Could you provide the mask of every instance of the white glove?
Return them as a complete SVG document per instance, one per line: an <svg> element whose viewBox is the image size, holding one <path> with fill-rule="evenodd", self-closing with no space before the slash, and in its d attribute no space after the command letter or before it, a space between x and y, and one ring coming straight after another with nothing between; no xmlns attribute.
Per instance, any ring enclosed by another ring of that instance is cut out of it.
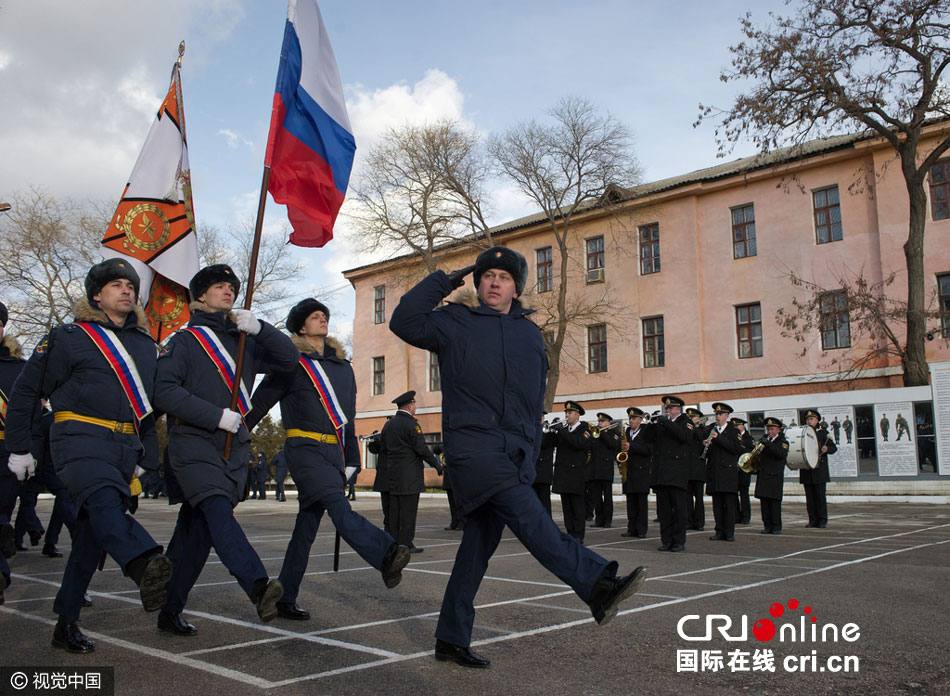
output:
<svg viewBox="0 0 950 696"><path fill-rule="evenodd" d="M218 428L232 433L237 433L240 428L242 420L240 414L230 409L223 409L221 417L219 421Z"/></svg>
<svg viewBox="0 0 950 696"><path fill-rule="evenodd" d="M136 465L134 471L134 477L141 479L141 477L145 474L146 470L140 466Z"/></svg>
<svg viewBox="0 0 950 696"><path fill-rule="evenodd" d="M253 336L259 334L262 327L260 322L254 315L252 311L243 309L235 309L231 311L235 316L235 322L239 330Z"/></svg>
<svg viewBox="0 0 950 696"><path fill-rule="evenodd" d="M346 466L344 471L345 477L345 481L349 481L351 477L356 470L356 466Z"/></svg>
<svg viewBox="0 0 950 696"><path fill-rule="evenodd" d="M16 475L18 481L24 481L31 472L36 470L32 455L28 454L21 454L9 453L8 466L10 471Z"/></svg>

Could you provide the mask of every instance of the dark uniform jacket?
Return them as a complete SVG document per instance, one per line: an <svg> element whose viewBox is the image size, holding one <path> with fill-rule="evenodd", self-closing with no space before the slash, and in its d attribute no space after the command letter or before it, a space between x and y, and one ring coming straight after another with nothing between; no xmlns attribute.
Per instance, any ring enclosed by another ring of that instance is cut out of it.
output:
<svg viewBox="0 0 950 696"><path fill-rule="evenodd" d="M110 364L93 341L76 323L58 326L37 346L19 377L10 400L6 426L6 446L10 452L26 452L31 449L33 420L39 416L39 398L48 397L54 412L69 411L86 416L126 423L135 422L135 416L117 377ZM108 486L114 487L127 496L136 464L149 471L158 468L154 413L141 421L139 434L117 433L101 426L77 421L65 421L52 424L50 435L50 448L56 472L79 507L94 492ZM83 299L74 307L76 321L95 323L112 330L134 361L146 394L154 406L153 392L158 349L147 329L143 312L138 308L128 315L123 326L116 326L104 312Z"/></svg>
<svg viewBox="0 0 950 696"><path fill-rule="evenodd" d="M690 462L692 457L695 440L693 435L694 425L686 414L681 413L674 421L665 416L658 416L649 424L642 425L641 429L647 428L652 431L653 445L653 466L651 486L669 486L686 490L688 486Z"/></svg>
<svg viewBox="0 0 950 696"><path fill-rule="evenodd" d="M534 483L543 484L552 484L554 480L554 463L555 449L557 441L557 434L553 429L547 432L542 434L542 439L540 452L536 464L536 475Z"/></svg>
<svg viewBox="0 0 950 696"><path fill-rule="evenodd" d="M446 460L451 461L453 489L460 517L464 518L496 493L521 483L530 485L535 479L535 466L541 446L541 420L548 364L540 330L528 317L530 313L516 299L506 315L477 302L438 304L455 289L444 272L437 271L424 279L402 297L390 320L390 329L408 344L438 353L442 388L442 424Z"/></svg>
<svg viewBox="0 0 950 696"><path fill-rule="evenodd" d="M623 486L624 494L649 493L651 476L652 460L652 437L654 433L650 428L645 428L641 425L635 436L629 427L625 429L625 437L629 443L628 458L626 465L626 480Z"/></svg>
<svg viewBox="0 0 950 696"><path fill-rule="evenodd" d="M560 494L585 494L586 487L588 462L591 458L595 439L591 434L587 423L582 421L577 424L573 431L569 430L566 424L556 429L557 437L554 471L554 478L552 492Z"/></svg>
<svg viewBox="0 0 950 696"><path fill-rule="evenodd" d="M707 433L710 432L709 428L694 425L692 450L693 452L693 457L690 462L689 475L688 477L690 481L707 481L707 461L702 455L705 448L704 441ZM714 423L712 427L716 427Z"/></svg>
<svg viewBox="0 0 950 696"><path fill-rule="evenodd" d="M377 455L376 464L376 472L373 485L374 492L389 493L389 471L386 456L382 449L379 436L377 438L370 440L367 446L368 451Z"/></svg>
<svg viewBox="0 0 950 696"><path fill-rule="evenodd" d="M729 422L718 436L710 441L706 461L707 470L706 483L706 490L708 494L717 493L738 493L738 458L742 452L741 436L737 428ZM713 425L706 433L707 438L717 426Z"/></svg>
<svg viewBox="0 0 950 696"><path fill-rule="evenodd" d="M807 468L800 470L799 477L800 484L815 484L830 481L830 474L828 462L828 455L837 452L837 447L834 441L829 435L828 430L824 428L816 431L818 443L819 455L818 466L814 469ZM821 453L821 449L824 445L828 447L828 453Z"/></svg>
<svg viewBox="0 0 950 696"><path fill-rule="evenodd" d="M292 340L298 359L303 354L318 362L328 377L348 422L343 426L343 446L301 437L288 437L284 446L283 455L297 488L301 506L305 507L320 499L326 489L342 489L345 483L344 470L346 466L361 467L360 448L354 427L356 396L356 383L351 364L344 356L342 347L334 338L326 338L323 354L317 353L309 343L296 335ZM268 375L255 391L252 400L253 408L247 420L252 428L279 400L283 428L331 435L336 432L313 383L301 364L297 361L291 370Z"/></svg>
<svg viewBox="0 0 950 696"><path fill-rule="evenodd" d="M384 426L381 432L381 450L385 452L389 476L388 486L390 495L409 495L424 492L424 461L442 474L442 466L425 441L423 432L416 419L406 411L399 410Z"/></svg>
<svg viewBox="0 0 950 696"><path fill-rule="evenodd" d="M784 435L780 433L771 443L766 435L759 441L765 444L759 458L759 469L757 475L754 496L758 498L766 498L779 500L783 499L784 473L788 452L789 445Z"/></svg>
<svg viewBox="0 0 950 696"><path fill-rule="evenodd" d="M749 431L746 430L740 434L740 445L742 450L740 456L745 453L752 451L755 446L755 442ZM751 474L739 469L737 474L739 487L745 489L751 484Z"/></svg>
<svg viewBox="0 0 950 696"><path fill-rule="evenodd" d="M593 473L591 480L604 481L613 481L616 462L616 455L621 451L621 434L618 426L610 430L602 431L599 437L595 438L595 442L592 449Z"/></svg>
<svg viewBox="0 0 950 696"><path fill-rule="evenodd" d="M276 483L282 483L286 480L289 468L286 457L282 449L276 453L271 462L274 467L274 478Z"/></svg>
<svg viewBox="0 0 950 696"><path fill-rule="evenodd" d="M253 472L254 471L255 480L260 485L266 484L267 481L270 476L269 464L266 456L262 454L258 454ZM249 423L248 428L252 429Z"/></svg>
<svg viewBox="0 0 950 696"><path fill-rule="evenodd" d="M8 401L13 393L14 383L27 362L21 358L21 347L12 337L5 335L0 343L0 390ZM8 469L9 450L6 445L6 439L0 439L0 479L11 479L5 483L18 485L15 481L16 475ZM0 431L4 430L4 425L0 421Z"/></svg>
<svg viewBox="0 0 950 696"><path fill-rule="evenodd" d="M230 406L231 394L215 365L193 335L181 330L170 338L167 350L158 361L155 395L156 406L168 414L170 465L184 498L193 506L212 495L225 495L235 505L242 496L247 478L250 455L250 435L244 424L233 437L230 460L224 460L223 455L227 433L217 427L224 409ZM251 389L257 373L277 371L289 372L296 364L300 354L288 337L262 320L260 334L246 338L243 377L246 388ZM188 326L203 326L212 329L234 360L240 333L228 312L211 310L206 304L196 302L191 305L192 315ZM169 503L183 502L176 495L174 499L169 488Z"/></svg>

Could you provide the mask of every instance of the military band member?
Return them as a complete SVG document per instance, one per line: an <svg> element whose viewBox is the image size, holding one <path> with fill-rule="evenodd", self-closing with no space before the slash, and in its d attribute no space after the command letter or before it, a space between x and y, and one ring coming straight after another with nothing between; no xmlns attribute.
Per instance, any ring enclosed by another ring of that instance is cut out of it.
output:
<svg viewBox="0 0 950 696"><path fill-rule="evenodd" d="M373 491L379 493L381 509L383 518L383 530L394 537L390 522L389 471L385 453L382 448L379 433L375 431L367 445L367 450L376 456L376 467L373 487ZM393 417L387 416L387 422Z"/></svg>
<svg viewBox="0 0 950 696"><path fill-rule="evenodd" d="M736 507L737 523L744 525L751 524L751 504L749 492L752 474L739 468L738 473L738 495ZM739 417L734 417L729 420L738 429L743 454L754 450L755 442L748 430L746 421Z"/></svg>
<svg viewBox="0 0 950 696"><path fill-rule="evenodd" d="M564 424L556 429L557 437L555 455L553 492L561 496L563 521L566 532L583 545L586 526L586 490L587 468L594 442L587 423L579 420L585 413L584 407L577 402L568 400L564 405Z"/></svg>
<svg viewBox="0 0 950 696"><path fill-rule="evenodd" d="M711 405L715 413L716 422L706 431L705 440L708 445L706 460L707 466L707 491L712 497L715 522L715 533L710 539L730 542L734 541L735 526L737 513L736 506L738 487L738 458L742 452L741 435L734 425L729 422L729 416L733 411L732 407L722 401Z"/></svg>
<svg viewBox="0 0 950 696"><path fill-rule="evenodd" d="M597 413L599 432L592 449L593 475L589 484L594 503L595 518L592 527L607 528L612 527L613 507L613 481L617 455L621 450L622 434L620 424L611 427L613 420L608 413Z"/></svg>
<svg viewBox="0 0 950 696"><path fill-rule="evenodd" d="M818 428L820 421L820 413L816 410L810 409L806 412L805 419L806 424L816 429L819 451L818 465L813 469L802 469L799 473L799 479L805 489L806 504L809 520L807 527L826 528L828 519L826 492L826 486L830 479L830 472L828 462L828 455L837 452L836 445L825 428Z"/></svg>
<svg viewBox="0 0 950 696"><path fill-rule="evenodd" d="M48 398L55 412L50 434L50 447L55 468L77 506L77 520L73 530L71 550L53 609L59 616L53 635L52 646L76 653L92 652L96 646L79 628L78 621L86 589L105 551L139 587L141 602L147 612L161 608L173 566L146 530L130 515L130 483L134 474L157 468L157 441L152 403L158 349L148 330L144 315L137 303L140 279L130 263L113 257L92 267L85 279L86 296L75 305L75 322L54 328L38 345L16 383L6 416L6 445L10 452L10 466L33 467L33 457L29 454L39 398Z"/></svg>
<svg viewBox="0 0 950 696"><path fill-rule="evenodd" d="M396 587L410 556L408 546L399 546L392 537L352 510L345 492L345 480L361 467L359 443L354 430L356 395L356 384L352 368L339 343L328 335L329 309L316 299L308 298L297 303L288 314L286 326L300 355L300 362L292 371L267 375L252 396L253 409L247 416L247 425L252 428L280 401L281 421L288 434L283 453L298 490L299 509L279 577L284 592L276 607L279 617L294 620L308 620L311 614L297 605L299 589L324 511L328 514L340 536L368 563L381 572L386 587Z"/></svg>
<svg viewBox="0 0 950 696"><path fill-rule="evenodd" d="M679 396L667 395L662 397L665 414L657 416L649 426L653 433L653 452L654 464L651 483L657 498L657 507L661 530L661 545L658 550L663 551L680 552L685 550L686 533L688 514L688 497L687 493L690 461L693 455L694 438L692 421L682 410L685 402Z"/></svg>
<svg viewBox="0 0 950 696"><path fill-rule="evenodd" d="M616 614L619 604L641 586L647 573L643 566L624 577L617 576L618 564L595 554L558 529L530 486L541 443L541 418L548 364L540 330L518 300L527 280L527 264L522 254L498 245L480 253L474 266L448 274L438 271L428 276L403 296L391 318L390 329L409 344L438 353L440 364L445 452L453 468L453 484L465 526L436 629L435 658L469 667L487 667L489 661L470 650L475 595L506 525L510 528L536 559L586 601L597 623L604 624ZM478 303L440 305L473 270Z"/></svg>
<svg viewBox="0 0 950 696"><path fill-rule="evenodd" d="M628 456L625 466L625 479L623 483L623 491L626 497L627 511L627 530L620 536L643 538L647 536L648 522L648 496L650 489L650 484L652 461L652 446L650 429L642 427L643 420L647 415L644 411L636 407L629 407L627 411L629 425L624 434L625 440L623 450Z"/></svg>
<svg viewBox="0 0 950 696"><path fill-rule="evenodd" d="M687 503L687 528L700 531L704 530L705 522L704 490L706 481L706 459L702 456L704 448L703 434L704 436L703 415L701 409L690 407L685 410L686 415L690 418L694 426L694 438L692 446L693 454L689 467L689 476L687 494L688 498Z"/></svg>
<svg viewBox="0 0 950 696"><path fill-rule="evenodd" d="M276 604L284 593L279 581L269 579L265 568L234 516L234 509L244 494L250 456L250 435L242 416L250 409L250 395L246 389L259 373L291 370L296 367L300 354L289 338L268 323L258 320L250 310L232 309L241 283L229 265L219 264L203 268L190 280L191 316L188 327L171 336L167 350L158 361L156 384L156 406L168 415L169 504L182 503L168 551L176 566L158 622L159 629L179 635L193 635L197 629L181 617L189 593L200 574L212 547L256 608L260 620L268 622L277 616ZM241 375L238 380L241 391L237 412L230 409L240 332L247 334ZM223 458L227 433L234 435L229 459Z"/></svg>
<svg viewBox="0 0 950 696"><path fill-rule="evenodd" d="M760 441L764 446L759 459L759 465L754 496L760 499L761 511L764 528L762 534L781 534L782 525L781 506L783 496L784 474L789 446L782 432L783 425L779 419L772 417L767 417L764 422L767 432Z"/></svg>
<svg viewBox="0 0 950 696"><path fill-rule="evenodd" d="M552 426L546 429L542 428L541 446L536 464L536 474L532 486L548 514L552 515L551 500L551 490L554 479L554 459L557 434ZM542 412L542 420L548 413Z"/></svg>

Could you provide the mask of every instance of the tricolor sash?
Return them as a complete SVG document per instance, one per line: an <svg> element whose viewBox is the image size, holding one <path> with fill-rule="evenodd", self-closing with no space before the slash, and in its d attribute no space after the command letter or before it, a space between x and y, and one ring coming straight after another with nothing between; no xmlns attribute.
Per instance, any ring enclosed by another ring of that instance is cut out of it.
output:
<svg viewBox="0 0 950 696"><path fill-rule="evenodd" d="M234 387L235 363L230 353L226 350L214 331L206 327L194 326L182 330L193 335L209 357L222 378L230 393L233 393ZM241 380L238 407L242 416L246 415L250 409L250 397L242 378Z"/></svg>
<svg viewBox="0 0 950 696"><path fill-rule="evenodd" d="M0 391L0 431L5 431L5 419L7 412L8 404L8 400L1 388Z"/></svg>
<svg viewBox="0 0 950 696"><path fill-rule="evenodd" d="M136 422L141 422L152 410L144 385L131 356L113 331L98 324L86 322L75 323L87 334L109 363L117 377L121 387L125 394L136 418Z"/></svg>
<svg viewBox="0 0 950 696"><path fill-rule="evenodd" d="M301 355L300 363L304 370L311 380L320 398L322 404L335 430L339 435L338 439L342 449L344 447L341 429L347 424L348 420L344 413L343 409L329 379L319 362L311 359L305 355Z"/></svg>

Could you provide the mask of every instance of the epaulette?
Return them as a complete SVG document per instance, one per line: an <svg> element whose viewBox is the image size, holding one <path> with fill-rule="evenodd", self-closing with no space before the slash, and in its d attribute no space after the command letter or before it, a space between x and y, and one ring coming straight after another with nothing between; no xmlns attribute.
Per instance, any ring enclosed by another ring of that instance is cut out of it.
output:
<svg viewBox="0 0 950 696"><path fill-rule="evenodd" d="M75 323L69 323L71 324L66 324L62 325L63 329L68 332L72 332L76 330L79 330L81 328Z"/></svg>
<svg viewBox="0 0 950 696"><path fill-rule="evenodd" d="M169 341L168 343L159 344L157 345L158 351L158 359L171 355L172 347Z"/></svg>

